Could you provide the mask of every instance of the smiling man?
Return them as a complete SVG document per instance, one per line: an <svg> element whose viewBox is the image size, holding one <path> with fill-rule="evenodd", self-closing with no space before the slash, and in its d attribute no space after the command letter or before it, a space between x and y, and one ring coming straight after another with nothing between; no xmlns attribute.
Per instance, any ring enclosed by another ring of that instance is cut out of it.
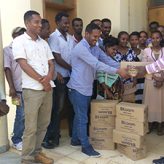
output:
<svg viewBox="0 0 164 164"><path fill-rule="evenodd" d="M89 142L87 134L87 127L88 117L87 115L91 97L92 93L92 87L95 76L95 74L97 70L112 74L118 73L119 74L124 77L128 77L126 71L121 69L119 70L109 66L99 61L99 60L103 61L103 58L105 62L107 58L107 57L104 53L100 48L96 46L96 43L99 37L100 37L101 31L99 26L93 23L92 23L88 25L87 26L85 30L85 36L75 47L72 52L71 61L72 71L70 79L67 85L69 89L69 97L74 109L75 115L73 125L72 137L71 144L72 146L76 146L81 145L82 147L82 152L89 156L98 157L100 157L100 153L94 150L92 146Z"/></svg>
<svg viewBox="0 0 164 164"><path fill-rule="evenodd" d="M23 136L23 142L22 159L21 163L24 164L43 163L52 164L54 160L47 157L41 151L41 144L45 135L46 129L50 120L51 109L52 105L52 90L53 84L52 80L54 72L53 56L51 51L46 41L45 41L38 36L41 30L41 18L39 13L35 11L29 10L24 15L24 21L27 31L23 34L14 39L13 44L13 52L14 58L19 64L22 70L22 85L24 102L25 124L25 128Z"/></svg>
<svg viewBox="0 0 164 164"><path fill-rule="evenodd" d="M42 145L44 148L51 149L55 147L59 146L60 132L60 128L61 112L64 108L64 104L67 104L67 109L69 125L69 134L71 137L73 114L73 110L71 107L71 103L69 102L68 95L68 89L66 85L69 79L71 70L70 60L71 56L71 51L74 45L74 41L71 35L67 34L70 26L69 15L64 12L60 12L56 14L55 19L55 20L57 27L53 33L50 36L48 40L51 50L55 58L55 69L58 74L57 78L54 81L54 82L56 86L53 91L53 104L51 116L51 121L48 127L48 129L45 137L44 142Z"/></svg>

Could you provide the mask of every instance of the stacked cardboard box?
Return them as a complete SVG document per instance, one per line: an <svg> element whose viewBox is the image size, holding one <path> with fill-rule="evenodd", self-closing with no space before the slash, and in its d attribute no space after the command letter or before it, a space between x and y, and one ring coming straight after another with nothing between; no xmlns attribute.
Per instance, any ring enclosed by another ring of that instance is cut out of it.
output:
<svg viewBox="0 0 164 164"><path fill-rule="evenodd" d="M90 141L93 146L95 149L104 150L114 150L115 148L115 144L113 141L113 130L115 127L115 122L116 108L116 104L118 104L118 101L114 100L93 100L91 103L91 116L90 135Z"/></svg>
<svg viewBox="0 0 164 164"><path fill-rule="evenodd" d="M113 132L113 141L116 143L118 143L117 147L118 151L119 151L127 156L133 160L137 160L145 157L146 155L145 136L145 135L148 131L147 112L147 106L142 104L138 104L121 102L117 105L116 106L116 128Z"/></svg>

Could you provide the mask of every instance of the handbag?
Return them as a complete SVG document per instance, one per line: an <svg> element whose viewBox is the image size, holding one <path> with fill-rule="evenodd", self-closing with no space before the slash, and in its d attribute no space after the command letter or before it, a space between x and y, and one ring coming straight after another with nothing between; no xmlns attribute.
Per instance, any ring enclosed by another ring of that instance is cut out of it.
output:
<svg viewBox="0 0 164 164"><path fill-rule="evenodd" d="M7 102L1 101L0 104L0 117L6 115L9 111L9 106L5 103Z"/></svg>

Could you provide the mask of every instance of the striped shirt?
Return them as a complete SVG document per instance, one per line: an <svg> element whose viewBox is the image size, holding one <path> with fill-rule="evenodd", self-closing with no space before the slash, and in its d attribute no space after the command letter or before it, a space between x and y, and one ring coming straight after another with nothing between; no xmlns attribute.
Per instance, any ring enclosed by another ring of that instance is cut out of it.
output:
<svg viewBox="0 0 164 164"><path fill-rule="evenodd" d="M164 70L164 48L162 48L162 54L161 58L160 58L155 62L151 63L153 64L146 65L146 70L148 74L154 73L157 72Z"/></svg>

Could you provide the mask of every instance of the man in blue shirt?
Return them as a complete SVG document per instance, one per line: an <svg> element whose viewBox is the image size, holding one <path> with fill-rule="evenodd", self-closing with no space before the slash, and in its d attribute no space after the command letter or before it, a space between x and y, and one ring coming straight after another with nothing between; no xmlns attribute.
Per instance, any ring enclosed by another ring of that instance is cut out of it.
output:
<svg viewBox="0 0 164 164"><path fill-rule="evenodd" d="M90 103L90 99L92 94L92 87L95 76L96 71L103 71L107 73L113 74L117 73L123 77L126 78L128 77L126 70L122 69L118 69L108 66L102 62L106 62L107 57L104 53L100 48L96 46L96 43L101 33L100 27L98 25L94 24L90 23L92 24L87 25L85 32L85 37L76 46L72 51L71 56L71 61L72 71L70 79L67 85L69 89L69 97L74 109L75 115L73 125L73 127L71 145L76 146L81 145L82 147L82 152L88 155L89 156L100 157L100 153L96 152L90 144L88 139L87 132L87 128L88 116L87 118L88 108Z"/></svg>

